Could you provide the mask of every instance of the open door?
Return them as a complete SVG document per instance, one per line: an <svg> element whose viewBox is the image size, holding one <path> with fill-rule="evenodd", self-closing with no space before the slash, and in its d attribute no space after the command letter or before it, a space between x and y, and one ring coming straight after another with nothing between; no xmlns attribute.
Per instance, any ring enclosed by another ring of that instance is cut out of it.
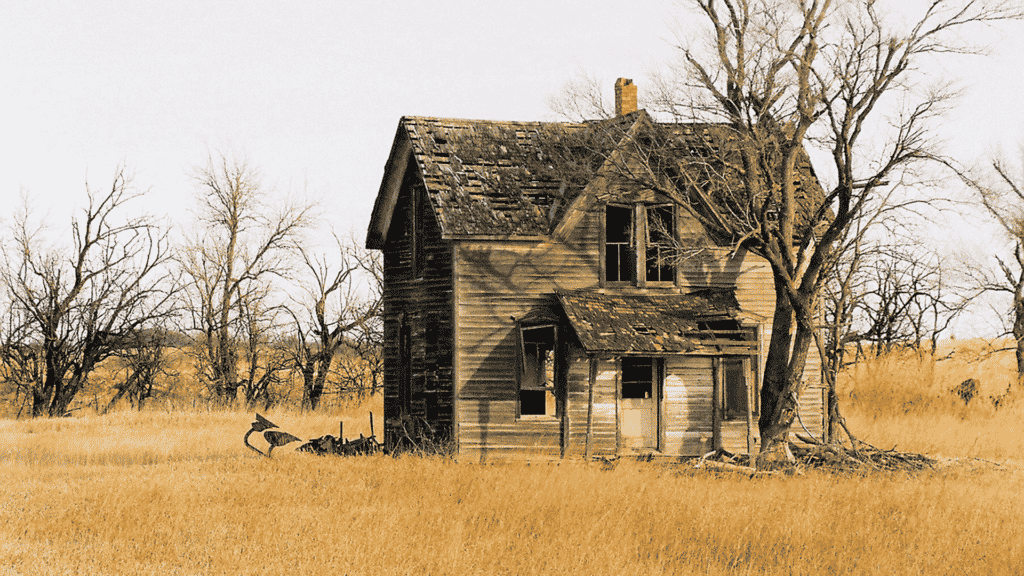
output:
<svg viewBox="0 0 1024 576"><path fill-rule="evenodd" d="M660 366L656 358L634 358L630 357L621 359L620 414L620 433L623 451L650 451L659 449Z"/></svg>

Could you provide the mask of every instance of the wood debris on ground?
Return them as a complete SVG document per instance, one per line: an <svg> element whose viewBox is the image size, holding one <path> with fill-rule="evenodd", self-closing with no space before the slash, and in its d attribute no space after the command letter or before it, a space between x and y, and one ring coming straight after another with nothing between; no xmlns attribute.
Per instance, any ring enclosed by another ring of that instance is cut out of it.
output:
<svg viewBox="0 0 1024 576"><path fill-rule="evenodd" d="M760 470L755 467L748 454L735 454L719 449L704 455L696 463L694 467L722 472L732 472L752 475L799 474L804 470L813 469L844 473L862 473L876 471L896 471L913 472L937 469L937 460L925 455L893 449L881 449L856 439L851 445L835 443L824 443L798 435L801 444L791 444L790 448L796 460L792 467L776 470Z"/></svg>
<svg viewBox="0 0 1024 576"><path fill-rule="evenodd" d="M902 452L895 449L881 449L859 440L854 440L849 446L838 443L823 443L798 435L798 438L805 444L792 447L798 463L808 468L826 468L834 471L847 472L886 471L919 471L936 469L936 460L928 456L911 452Z"/></svg>

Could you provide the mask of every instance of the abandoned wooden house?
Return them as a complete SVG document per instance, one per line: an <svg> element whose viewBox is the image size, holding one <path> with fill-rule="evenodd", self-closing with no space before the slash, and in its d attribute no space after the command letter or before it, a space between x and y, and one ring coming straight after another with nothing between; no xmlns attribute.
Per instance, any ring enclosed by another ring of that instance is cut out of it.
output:
<svg viewBox="0 0 1024 576"><path fill-rule="evenodd" d="M631 159L626 140L643 147L642 131L655 121L636 106L635 85L619 79L614 119L584 123L506 122L416 117L401 118L369 225L366 247L384 251L385 444L432 439L452 442L459 455L474 458L534 458L645 453L679 456L699 455L718 447L739 453L757 450L758 384L763 371L774 303L772 272L764 259L711 240L690 207L653 190L628 171L642 164ZM811 361L805 370L806 388L799 401L801 426L820 435L826 414L819 364ZM684 143L713 130L715 125L679 124L671 127ZM808 161L803 158L801 187L821 189Z"/></svg>

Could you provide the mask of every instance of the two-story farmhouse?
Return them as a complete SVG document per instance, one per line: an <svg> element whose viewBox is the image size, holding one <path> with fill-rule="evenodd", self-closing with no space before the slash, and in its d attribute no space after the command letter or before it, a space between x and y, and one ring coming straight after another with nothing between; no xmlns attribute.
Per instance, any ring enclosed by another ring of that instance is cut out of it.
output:
<svg viewBox="0 0 1024 576"><path fill-rule="evenodd" d="M635 86L621 78L617 85L617 118L586 123L506 122L414 117L401 118L368 229L367 247L384 251L384 294L386 443L427 438L453 441L462 456L486 458L632 454L697 455L719 447L732 451L755 451L757 443L758 389L770 333L774 299L771 270L762 258L718 244L706 234L691 208L646 186L629 169L627 139L642 146L651 117L636 108ZM804 371L810 380L800 401L801 424L816 436L824 427L825 409L817 362ZM682 124L671 127L685 144L689 135L717 129L715 125ZM819 187L809 163L804 160L801 187ZM650 163L635 166L650 171Z"/></svg>

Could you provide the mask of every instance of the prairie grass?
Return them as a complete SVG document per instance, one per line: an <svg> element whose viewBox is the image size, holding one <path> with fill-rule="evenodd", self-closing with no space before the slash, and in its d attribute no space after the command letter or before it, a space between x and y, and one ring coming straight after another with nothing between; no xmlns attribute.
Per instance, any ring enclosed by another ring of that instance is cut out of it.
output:
<svg viewBox="0 0 1024 576"><path fill-rule="evenodd" d="M239 442L253 416L250 412L208 411L122 413L61 419L0 421L0 574L363 574L367 575L422 574L1012 574L1024 563L1024 472L1014 464L994 464L967 457L1022 459L1018 442L963 439L958 431L994 438L1019 409L948 400L948 389L961 381L960 368L991 368L992 373L971 372L994 390L1005 384L994 380L999 371L985 363L912 363L906 357L887 368L881 363L850 372L843 380L844 407L855 433L879 446L893 439L903 448L928 447L961 463L918 474L882 473L852 476L809 471L799 475L752 478L699 471L684 463L590 462L480 464L435 456L316 458L283 447L272 459L259 458ZM379 412L379 403L334 413L272 412L266 415L283 429L304 438L336 432L338 419L345 419L346 437L369 433L367 411Z"/></svg>
<svg viewBox="0 0 1024 576"><path fill-rule="evenodd" d="M881 448L894 448L944 457L981 458L999 461L1024 459L1024 423L1020 416L1024 408L1024 391L1016 383L1016 367L1014 355L1009 351L993 353L991 345L983 341L967 341L940 349L938 359L908 351L895 352L887 356L862 361L842 374L838 383L842 408L854 435ZM966 403L951 391L968 377L980 381L979 396Z"/></svg>

